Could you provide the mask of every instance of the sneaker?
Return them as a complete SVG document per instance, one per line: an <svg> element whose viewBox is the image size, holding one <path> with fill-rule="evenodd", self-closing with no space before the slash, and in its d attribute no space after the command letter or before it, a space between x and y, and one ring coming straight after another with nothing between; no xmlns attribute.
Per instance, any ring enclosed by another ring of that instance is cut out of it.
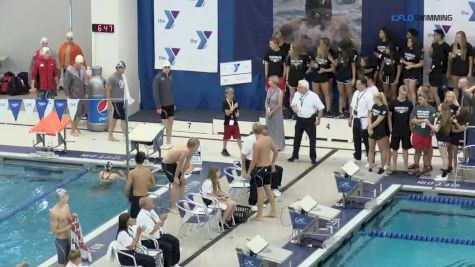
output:
<svg viewBox="0 0 475 267"><path fill-rule="evenodd" d="M298 161L298 158L297 157L293 157L293 156L287 160L289 161L287 162L291 162Z"/></svg>
<svg viewBox="0 0 475 267"><path fill-rule="evenodd" d="M273 192L275 197L280 197L282 193L278 190L276 189L274 189Z"/></svg>
<svg viewBox="0 0 475 267"><path fill-rule="evenodd" d="M448 180L448 176L443 177L442 174L439 174L439 175L435 177L434 181L438 181L438 182L442 181L446 181Z"/></svg>
<svg viewBox="0 0 475 267"><path fill-rule="evenodd" d="M229 152L225 149L223 149L221 153L222 156L229 157L230 156Z"/></svg>
<svg viewBox="0 0 475 267"><path fill-rule="evenodd" d="M316 159L312 159L311 162L312 165L317 165L317 160Z"/></svg>
<svg viewBox="0 0 475 267"><path fill-rule="evenodd" d="M385 172L384 169L380 168L379 168L378 172L376 173L380 175L384 173Z"/></svg>
<svg viewBox="0 0 475 267"><path fill-rule="evenodd" d="M336 117L336 118L343 119L345 118L345 114L342 112L338 113L338 115Z"/></svg>
<svg viewBox="0 0 475 267"><path fill-rule="evenodd" d="M256 212L258 211L258 209L256 205L252 205L254 206L251 206L251 211Z"/></svg>

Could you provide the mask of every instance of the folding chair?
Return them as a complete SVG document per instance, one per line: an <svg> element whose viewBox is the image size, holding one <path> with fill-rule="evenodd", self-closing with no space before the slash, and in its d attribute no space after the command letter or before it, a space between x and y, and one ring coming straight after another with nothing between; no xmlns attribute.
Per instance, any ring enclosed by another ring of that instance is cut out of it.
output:
<svg viewBox="0 0 475 267"><path fill-rule="evenodd" d="M121 267L143 267L140 265L138 265L136 260L134 256L124 252L117 249L117 241L112 241L109 246L112 247L112 252L114 256L114 257ZM138 249L141 253L146 254L152 256L155 260L158 256L159 257L159 261L157 267L162 267L164 263L163 262L163 258L162 251L160 250L149 251L146 247L140 245L139 244ZM122 255L131 259L134 265L122 265L119 259L119 255ZM157 246L158 248L158 243Z"/></svg>
<svg viewBox="0 0 475 267"><path fill-rule="evenodd" d="M263 266L263 260L260 258L254 257L246 254L240 249L236 249L237 253L238 260L239 264L239 267L259 267Z"/></svg>
<svg viewBox="0 0 475 267"><path fill-rule="evenodd" d="M208 212L210 217L215 220L218 226L218 229L220 232L224 230L223 226L221 209L219 208L219 204L218 200L205 195L200 192L201 193L188 193L185 195L185 199L191 202L189 208L197 212L202 212L203 209L207 209ZM211 201L211 205L207 205L205 201L206 200ZM198 206L194 205L193 203L197 203L200 205Z"/></svg>
<svg viewBox="0 0 475 267"><path fill-rule="evenodd" d="M240 200L242 200L242 203L247 203L247 199L249 198L249 194L250 186L249 182L241 176L241 170L240 168L232 167L227 167L225 168L224 169L224 173L227 179L229 187L230 194L232 194L232 192L237 192L236 196Z"/></svg>
<svg viewBox="0 0 475 267"><path fill-rule="evenodd" d="M179 230L179 237L184 237L186 232L185 231L185 227L188 226L187 231L190 231L194 225L201 228L206 224L208 235L210 240L212 239L210 230L209 221L211 220L212 216L209 215L207 207L198 203L192 201L186 200L181 200L176 203L178 209L182 224ZM200 210L194 209L199 206L203 207Z"/></svg>

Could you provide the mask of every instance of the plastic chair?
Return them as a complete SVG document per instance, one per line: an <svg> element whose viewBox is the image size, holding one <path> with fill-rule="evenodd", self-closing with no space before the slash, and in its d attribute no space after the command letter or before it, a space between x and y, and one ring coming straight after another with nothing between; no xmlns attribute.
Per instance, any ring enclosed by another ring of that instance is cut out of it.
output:
<svg viewBox="0 0 475 267"><path fill-rule="evenodd" d="M137 265L137 264L136 260L134 256L127 253L121 251L117 249L117 241L113 241L109 244L112 248L112 252L114 256L114 257L121 267L142 267L141 265ZM122 255L129 258L133 261L134 265L122 265L119 259L119 255Z"/></svg>
<svg viewBox="0 0 475 267"><path fill-rule="evenodd" d="M159 265L156 267L160 267L164 266L164 260L163 251L159 248L159 244L157 240L150 236L144 233L142 233L142 240L147 239L145 240L150 240L153 242L154 246L154 248L148 248L142 245L141 244L140 249L145 249L144 253L151 256L155 258L159 257Z"/></svg>
<svg viewBox="0 0 475 267"><path fill-rule="evenodd" d="M263 266L263 260L260 258L250 256L245 253L240 249L236 249L237 253L238 260L239 264L239 267L259 267Z"/></svg>
<svg viewBox="0 0 475 267"><path fill-rule="evenodd" d="M209 214L216 222L218 226L218 230L220 231L224 231L222 219L222 215L218 200L209 196L202 194L200 190L200 193L188 193L185 195L185 199L189 201L190 201L189 208L198 212L202 212L203 207L206 207ZM207 205L204 200L206 200L211 201L211 205ZM202 206L195 206L194 203L198 203Z"/></svg>
<svg viewBox="0 0 475 267"><path fill-rule="evenodd" d="M209 239L212 240L209 223L212 217L209 215L207 207L198 203L192 201L186 200L181 200L176 202L176 204L178 209L182 224L179 230L179 237L184 237L186 232L185 231L185 227L188 226L187 231L190 231L194 225L200 228L206 225L208 233ZM191 208L191 206L196 207L201 207L202 209L198 211Z"/></svg>
<svg viewBox="0 0 475 267"><path fill-rule="evenodd" d="M246 203L249 196L250 186L249 182L241 176L241 170L240 168L232 167L227 167L223 170L227 180L228 184L230 193L232 192L236 192L237 190L237 194L238 198L244 202L242 203Z"/></svg>

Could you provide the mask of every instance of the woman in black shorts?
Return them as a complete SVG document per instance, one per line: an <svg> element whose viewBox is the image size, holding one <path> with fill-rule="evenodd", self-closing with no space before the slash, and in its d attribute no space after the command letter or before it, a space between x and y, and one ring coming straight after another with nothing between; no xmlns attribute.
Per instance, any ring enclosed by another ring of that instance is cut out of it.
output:
<svg viewBox="0 0 475 267"><path fill-rule="evenodd" d="M353 88L355 84L356 76L356 64L358 55L350 39L345 39L338 45L338 56L336 64L336 76L337 84L339 95L339 113L338 117L343 118L344 114L343 113L348 101L348 103L351 103L353 92Z"/></svg>
<svg viewBox="0 0 475 267"><path fill-rule="evenodd" d="M374 61L377 67L374 73L374 81L379 88L382 83L382 82L379 78L380 68L383 55L385 52L386 46L388 46L391 42L391 38L388 29L384 27L380 29L377 42L376 45L373 55L374 55Z"/></svg>
<svg viewBox="0 0 475 267"><path fill-rule="evenodd" d="M401 61L403 69L403 75L404 83L408 89L408 98L414 105L416 102L416 95L417 85L422 83L422 70L424 62L423 63L424 56L422 48L419 47L414 37L410 36L407 40L407 45L402 52L401 57Z"/></svg>
<svg viewBox="0 0 475 267"><path fill-rule="evenodd" d="M448 105L451 116L451 119L455 117L460 107L460 106L457 100L453 91L447 91L445 95L445 97L444 102L439 105L438 110L440 113L442 109L442 105L446 104L447 105ZM452 146L448 145L448 151L449 155L448 156L448 160L449 164L447 169L449 174L453 169L452 165L453 159ZM449 145L451 142L449 139ZM463 135L462 133L462 137L463 139ZM450 134L449 137L450 138Z"/></svg>
<svg viewBox="0 0 475 267"><path fill-rule="evenodd" d="M379 92L374 95L374 104L369 114L368 124L369 144L369 152L368 157L369 171L372 172L372 168L374 163L375 153L375 148L377 143L381 156L381 164L377 173L382 175L384 172L384 168L389 161L389 156L390 150L389 145L388 130L388 106L386 98L383 92Z"/></svg>
<svg viewBox="0 0 475 267"><path fill-rule="evenodd" d="M453 168L456 169L457 167L457 156L459 149L459 147L463 145L464 132L469 122L470 118L470 109L466 107L461 107L458 111L456 115L452 121L452 126L450 135L451 143L451 150L452 154ZM451 171L450 163L449 165L449 170Z"/></svg>
<svg viewBox="0 0 475 267"><path fill-rule="evenodd" d="M390 44L391 45L386 46L385 53L383 54L382 61L380 67L381 71L380 74L380 78L383 82L383 90L386 96L387 94L391 100L395 100L397 95L397 86L399 82L401 71L400 58L396 50L394 45Z"/></svg>
<svg viewBox="0 0 475 267"><path fill-rule="evenodd" d="M331 89L329 83L329 76L335 69L335 65L332 57L330 53L330 47L326 43L322 42L317 49L317 53L315 57L311 62L312 70L315 74L312 86L314 92L318 94L322 99L322 95L325 101L325 105L327 114L331 113L332 103L331 93Z"/></svg>
<svg viewBox="0 0 475 267"><path fill-rule="evenodd" d="M472 48L471 44L467 42L466 34L462 31L457 32L455 37L455 41L452 45L449 53L448 72L448 78L452 80L453 89L458 100L459 92L458 83L461 78L469 78L472 76L473 66L473 59Z"/></svg>
<svg viewBox="0 0 475 267"><path fill-rule="evenodd" d="M296 90L297 85L299 80L305 79L305 76L308 70L309 65L311 58L307 55L305 53L301 44L297 42L293 42L290 47L290 51L288 56L285 62L286 68L286 74L285 74L287 86L288 86L290 95L289 102L291 104Z"/></svg>
<svg viewBox="0 0 475 267"><path fill-rule="evenodd" d="M436 134L437 143L442 160L443 164L442 170L442 174L437 176L435 179L437 181L446 181L449 170L449 158L450 136L452 120L451 108L448 103L444 103L440 105L439 114L436 121L435 125L432 125L429 120L428 125Z"/></svg>

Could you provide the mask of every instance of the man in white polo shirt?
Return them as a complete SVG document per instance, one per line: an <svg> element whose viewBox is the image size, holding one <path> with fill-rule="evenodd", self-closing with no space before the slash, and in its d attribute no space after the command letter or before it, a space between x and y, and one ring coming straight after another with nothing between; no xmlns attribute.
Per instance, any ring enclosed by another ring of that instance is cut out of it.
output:
<svg viewBox="0 0 475 267"><path fill-rule="evenodd" d="M368 139L368 133L367 129L368 125L368 118L369 110L371 110L373 105L373 96L374 94L368 86L366 78L357 78L356 85L357 91L353 94L352 101L350 107L349 127L353 127L353 139L355 152L354 152L353 156L355 160L360 161L362 156L361 142L363 142L365 147L366 155L368 155L369 148Z"/></svg>
<svg viewBox="0 0 475 267"><path fill-rule="evenodd" d="M177 266L180 259L180 249L179 240L173 236L164 232L162 229L167 216L164 212L158 216L154 209L154 204L151 198L147 197L142 197L139 202L141 209L136 219L136 225L143 227L145 229L142 234L142 245L143 245L149 248L154 248L154 244L151 239L158 241L159 247L162 250L164 258L164 263L165 267L173 266Z"/></svg>
<svg viewBox="0 0 475 267"><path fill-rule="evenodd" d="M297 118L295 126L295 132L292 157L288 159L289 163L299 159L299 152L302 136L304 131L306 132L309 138L309 146L310 157L312 164L317 164L316 145L316 128L320 123L320 119L323 115L323 111L325 107L321 101L318 95L309 89L309 83L305 80L300 80L297 87L297 91L294 96L291 106L293 112L297 114Z"/></svg>

